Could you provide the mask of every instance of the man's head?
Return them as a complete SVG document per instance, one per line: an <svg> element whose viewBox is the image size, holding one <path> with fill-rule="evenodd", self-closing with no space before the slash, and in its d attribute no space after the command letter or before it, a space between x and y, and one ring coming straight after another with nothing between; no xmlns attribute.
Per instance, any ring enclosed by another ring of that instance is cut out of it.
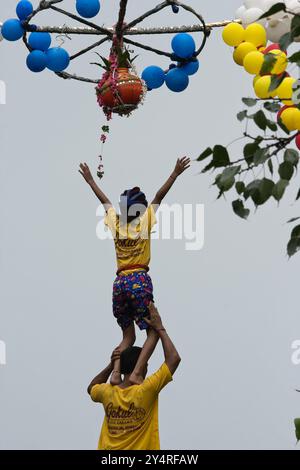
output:
<svg viewBox="0 0 300 470"><path fill-rule="evenodd" d="M121 374L125 375L129 375L133 372L138 360L142 350L142 348L135 346L131 346L126 349L121 353L120 358L120 370ZM145 378L147 373L147 364L143 373L143 377Z"/></svg>
<svg viewBox="0 0 300 470"><path fill-rule="evenodd" d="M148 206L148 202L144 193L140 189L138 186L133 188L125 191L121 194L120 201L120 205L121 217L129 223L135 219L143 214Z"/></svg>

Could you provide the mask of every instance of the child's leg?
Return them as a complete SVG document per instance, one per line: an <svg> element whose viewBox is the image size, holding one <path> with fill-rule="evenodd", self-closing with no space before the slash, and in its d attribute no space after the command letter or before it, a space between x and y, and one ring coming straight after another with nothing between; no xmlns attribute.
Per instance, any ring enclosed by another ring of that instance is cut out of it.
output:
<svg viewBox="0 0 300 470"><path fill-rule="evenodd" d="M134 384L141 384L144 380L144 368L154 351L158 341L159 337L156 331L150 328L147 331L147 338L143 346L142 351L140 355L137 363L133 372L130 376L130 382Z"/></svg>
<svg viewBox="0 0 300 470"><path fill-rule="evenodd" d="M127 327L127 328L123 330L123 339L118 348L122 351L131 346L135 343L136 336L135 335L135 329L134 322ZM114 365L114 369L112 373L110 381L111 385L117 385L121 383L120 363L120 359L119 359L115 361Z"/></svg>

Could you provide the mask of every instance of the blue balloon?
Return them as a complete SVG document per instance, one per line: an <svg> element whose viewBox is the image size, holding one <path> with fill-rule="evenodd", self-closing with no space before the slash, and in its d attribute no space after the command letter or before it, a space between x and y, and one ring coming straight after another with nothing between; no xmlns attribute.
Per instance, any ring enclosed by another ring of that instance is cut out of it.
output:
<svg viewBox="0 0 300 470"><path fill-rule="evenodd" d="M45 51L50 48L51 40L51 35L47 32L32 32L29 37L28 42L32 49L36 49L41 51Z"/></svg>
<svg viewBox="0 0 300 470"><path fill-rule="evenodd" d="M185 58L191 58L193 55L196 49L195 41L191 35L186 33L177 33L172 40L172 48L174 52L178 57Z"/></svg>
<svg viewBox="0 0 300 470"><path fill-rule="evenodd" d="M24 30L19 19L7 19L3 24L1 30L2 37L9 41L14 41L18 40L23 36L24 32Z"/></svg>
<svg viewBox="0 0 300 470"><path fill-rule="evenodd" d="M178 67L184 72L188 75L192 75L196 74L199 69L199 67L200 65L198 60L194 60L196 61L191 61L183 65L178 64Z"/></svg>
<svg viewBox="0 0 300 470"><path fill-rule="evenodd" d="M101 5L99 0L76 0L76 9L79 14L80 15L85 18L91 18L95 16L99 13Z"/></svg>
<svg viewBox="0 0 300 470"><path fill-rule="evenodd" d="M28 56L26 62L28 68L33 72L40 72L44 70L46 68L47 64L47 56L44 52L37 50L31 51Z"/></svg>
<svg viewBox="0 0 300 470"><path fill-rule="evenodd" d="M17 4L16 11L17 15L20 20L25 20L33 11L33 6L31 2L27 0L22 0Z"/></svg>
<svg viewBox="0 0 300 470"><path fill-rule="evenodd" d="M164 84L165 80L165 74L163 70L160 67L156 66L150 66L146 68L145 68L142 74L142 78L146 83L148 89L156 89L160 87Z"/></svg>
<svg viewBox="0 0 300 470"><path fill-rule="evenodd" d="M47 68L55 72L60 72L64 70L68 67L70 61L70 57L67 51L64 49L60 47L53 47L55 48L51 48L46 51L47 59Z"/></svg>
<svg viewBox="0 0 300 470"><path fill-rule="evenodd" d="M188 87L189 83L189 79L188 75L181 70L177 68L170 70L166 75L166 84L169 89L174 92L181 92L185 90Z"/></svg>

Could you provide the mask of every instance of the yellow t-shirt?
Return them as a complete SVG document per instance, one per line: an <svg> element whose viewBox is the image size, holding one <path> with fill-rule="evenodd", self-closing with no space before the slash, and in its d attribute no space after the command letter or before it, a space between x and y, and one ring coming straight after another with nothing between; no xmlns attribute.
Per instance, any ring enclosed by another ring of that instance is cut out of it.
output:
<svg viewBox="0 0 300 470"><path fill-rule="evenodd" d="M107 383L93 386L91 390L91 397L93 401L102 403L105 411L105 416L98 445L98 450L160 450L158 415L158 393L173 379L168 367L165 362L158 371L149 377L140 385L134 385L124 389L117 386L113 386Z"/></svg>
<svg viewBox="0 0 300 470"><path fill-rule="evenodd" d="M133 222L121 225L119 217L113 207L110 207L105 218L105 225L107 225L111 231L114 239L118 269L133 265L143 265L148 266L150 262L151 252L150 248L151 236L151 230L156 222L155 210L151 204L142 216L137 218ZM122 271L122 275L125 275L136 270L137 269L130 269L132 270Z"/></svg>

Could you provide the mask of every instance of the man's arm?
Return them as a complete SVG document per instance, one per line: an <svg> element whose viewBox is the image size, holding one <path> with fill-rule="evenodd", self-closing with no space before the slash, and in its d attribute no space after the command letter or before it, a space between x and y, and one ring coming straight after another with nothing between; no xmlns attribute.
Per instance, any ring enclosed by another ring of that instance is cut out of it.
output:
<svg viewBox="0 0 300 470"><path fill-rule="evenodd" d="M162 323L162 321L157 309L153 303L150 303L149 308L150 318L145 318L145 320L149 325L152 328L157 332L162 342L164 353L165 358L165 362L167 365L172 375L174 374L180 363L181 359L174 345L168 335Z"/></svg>
<svg viewBox="0 0 300 470"><path fill-rule="evenodd" d="M178 176L184 172L184 171L190 167L190 158L186 157L177 160L176 165L174 170L169 177L162 187L159 189L154 198L152 202L152 205L157 209L160 204L175 182Z"/></svg>
<svg viewBox="0 0 300 470"><path fill-rule="evenodd" d="M87 391L90 395L92 389L94 385L106 383L111 374L113 370L114 365L114 361L120 359L120 349L116 348L113 352L111 358L110 364L104 369L92 380L87 389Z"/></svg>
<svg viewBox="0 0 300 470"><path fill-rule="evenodd" d="M85 163L81 163L80 166L79 172L92 189L96 196L104 206L106 210L107 211L112 205L110 201L103 191L99 188L95 181L87 164Z"/></svg>

